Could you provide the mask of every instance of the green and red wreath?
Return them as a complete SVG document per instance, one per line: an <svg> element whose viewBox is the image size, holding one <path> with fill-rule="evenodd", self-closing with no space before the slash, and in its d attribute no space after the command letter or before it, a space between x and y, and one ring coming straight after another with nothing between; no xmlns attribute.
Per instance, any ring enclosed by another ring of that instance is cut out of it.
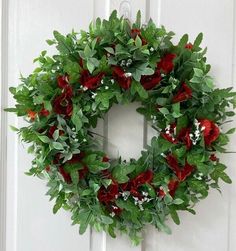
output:
<svg viewBox="0 0 236 251"><path fill-rule="evenodd" d="M80 234L84 233L88 225L98 230L104 230L114 238L117 230L128 234L134 244L138 244L141 239L141 231L145 225L152 224L159 230L171 233L165 221L170 215L176 224L180 223L177 211L184 210L194 213L193 206L201 199L207 197L210 188L219 189L219 179L231 184L230 179L225 172L226 166L220 162L217 153L226 152L225 147L229 140L229 136L234 130L223 131L222 126L235 113L231 110L236 107L236 93L230 88L222 89L214 88L213 81L208 74L210 67L206 62L206 50L201 49L202 33L199 34L193 43L188 42L188 35L184 35L176 46L171 41L174 32L166 32L164 27L159 28L150 20L146 26L141 26L139 12L135 23L131 25L125 18L118 18L115 10L107 21L98 19L89 26L89 32L82 31L78 34L74 32L64 36L55 30L53 40L47 40L47 44L56 46L58 54L51 57L44 51L35 60L39 65L27 78L22 77L20 86L9 88L16 101L16 106L5 110L15 112L18 116L22 116L30 125L16 129L23 141L30 144L29 151L35 156L28 174L46 178L48 182L48 195L55 200L54 214L62 207L72 213L73 224L80 224ZM150 145L142 151L138 159L110 159L102 149L92 129L96 127L98 119L102 118L114 104L125 104L138 101L140 106L136 111L142 114L156 131L156 136L152 138Z"/></svg>

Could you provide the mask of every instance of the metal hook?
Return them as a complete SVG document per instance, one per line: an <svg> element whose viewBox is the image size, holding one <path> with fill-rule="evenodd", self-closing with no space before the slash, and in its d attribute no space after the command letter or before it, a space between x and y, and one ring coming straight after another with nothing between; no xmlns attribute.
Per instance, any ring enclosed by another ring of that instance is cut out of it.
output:
<svg viewBox="0 0 236 251"><path fill-rule="evenodd" d="M131 9L130 2L126 0L127 1L122 1L120 4L119 10L119 14L125 18L123 19L126 19L130 21L131 19Z"/></svg>

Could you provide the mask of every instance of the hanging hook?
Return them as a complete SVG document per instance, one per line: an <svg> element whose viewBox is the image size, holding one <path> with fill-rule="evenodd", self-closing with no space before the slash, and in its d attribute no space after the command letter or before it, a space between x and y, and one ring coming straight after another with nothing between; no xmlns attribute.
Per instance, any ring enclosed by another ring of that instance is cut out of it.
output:
<svg viewBox="0 0 236 251"><path fill-rule="evenodd" d="M120 4L119 10L119 14L125 18L123 19L126 19L130 21L131 21L131 9L130 2L126 0L124 2L123 0Z"/></svg>

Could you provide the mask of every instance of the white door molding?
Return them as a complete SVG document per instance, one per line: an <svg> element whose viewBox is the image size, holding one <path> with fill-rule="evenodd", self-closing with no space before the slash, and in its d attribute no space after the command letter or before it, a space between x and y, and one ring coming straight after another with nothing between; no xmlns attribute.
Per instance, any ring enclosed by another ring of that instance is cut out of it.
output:
<svg viewBox="0 0 236 251"><path fill-rule="evenodd" d="M6 249L6 189L7 171L6 167L7 161L7 146L6 148L7 142L7 115L3 110L7 105L7 100L8 94L7 96L8 87L7 82L8 76L7 77L8 54L8 45L7 47L8 41L8 0L2 0L0 4L1 13L1 17L0 40L0 47L1 45L0 54L1 61L0 63L1 67L0 72L0 101L1 105L0 118L0 250L5 251Z"/></svg>

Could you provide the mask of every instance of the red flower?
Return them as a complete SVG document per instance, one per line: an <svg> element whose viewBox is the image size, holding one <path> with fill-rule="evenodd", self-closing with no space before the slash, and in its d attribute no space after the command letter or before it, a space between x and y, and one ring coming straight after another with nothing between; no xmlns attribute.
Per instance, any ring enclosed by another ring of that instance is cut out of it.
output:
<svg viewBox="0 0 236 251"><path fill-rule="evenodd" d="M66 77L64 76L59 76L57 79L58 86L62 89L62 94L56 97L53 102L53 106L54 112L58 114L62 114L68 117L72 115L73 107L72 101L71 99L73 94L72 89L72 88L68 82Z"/></svg>
<svg viewBox="0 0 236 251"><path fill-rule="evenodd" d="M176 56L176 54L174 54L168 53L170 54L166 54L163 58L162 57L159 63L157 65L158 69L159 69L166 74L170 73L173 69L174 68L174 64L173 61Z"/></svg>
<svg viewBox="0 0 236 251"><path fill-rule="evenodd" d="M193 47L192 43L189 43L185 45L185 48L191 50L193 49Z"/></svg>
<svg viewBox="0 0 236 251"><path fill-rule="evenodd" d="M72 182L72 181L71 177L69 173L65 171L63 166L60 166L59 168L59 172L63 177L66 183L71 184Z"/></svg>
<svg viewBox="0 0 236 251"><path fill-rule="evenodd" d="M57 83L59 88L64 89L69 85L68 76L58 76L57 79Z"/></svg>
<svg viewBox="0 0 236 251"><path fill-rule="evenodd" d="M48 135L50 138L54 138L53 137L54 132L58 129L57 126L54 125L50 127L48 131ZM59 130L59 134L60 136L64 134L63 130Z"/></svg>
<svg viewBox="0 0 236 251"><path fill-rule="evenodd" d="M99 86L102 79L104 75L104 73L99 73L98 75L94 76L91 75L88 70L83 70L81 74L80 81L81 85L91 90L97 89L96 88Z"/></svg>
<svg viewBox="0 0 236 251"><path fill-rule="evenodd" d="M153 179L153 172L150 170L148 170L140 174L135 178L131 181L132 186L136 188L137 188L142 185L146 183L151 183Z"/></svg>
<svg viewBox="0 0 236 251"><path fill-rule="evenodd" d="M68 117L70 117L72 114L73 108L73 104L70 96L68 96L66 92L65 92L58 96L56 97L53 102L53 106L54 112L58 114L62 114Z"/></svg>
<svg viewBox="0 0 236 251"><path fill-rule="evenodd" d="M179 181L177 180L172 179L174 180L170 180L168 185L169 193L173 198L174 196L179 184Z"/></svg>
<svg viewBox="0 0 236 251"><path fill-rule="evenodd" d="M175 103L179 102L184 101L192 97L192 92L191 88L188 87L186 83L182 83L181 87L177 93L176 96L175 94L172 100L173 103Z"/></svg>
<svg viewBox="0 0 236 251"><path fill-rule="evenodd" d="M83 158L85 157L85 153L84 152L80 152L79 154L72 155L74 156L69 160L68 159L67 163L72 164L80 163L83 164ZM88 167L85 164L82 169L78 170L79 175L79 179L84 179L88 173L89 171Z"/></svg>
<svg viewBox="0 0 236 251"><path fill-rule="evenodd" d="M215 154L211 154L209 158L210 160L214 161L218 161L220 159L218 158L217 158Z"/></svg>
<svg viewBox="0 0 236 251"><path fill-rule="evenodd" d="M181 167L180 169L177 159L171 154L166 157L167 161L167 162L170 167L174 172L180 181L183 181L193 172L194 168L194 167L189 164L188 163L186 160L185 165L182 169Z"/></svg>
<svg viewBox="0 0 236 251"><path fill-rule="evenodd" d="M168 141L174 144L177 144L178 142L178 141L174 136L174 132L176 128L176 123L172 123L169 127L169 131L168 134L166 130L166 132L161 132L161 136Z"/></svg>
<svg viewBox="0 0 236 251"><path fill-rule="evenodd" d="M80 180L85 178L89 171L88 167L85 165L85 167L84 165L82 169L78 171L79 173L79 178Z"/></svg>
<svg viewBox="0 0 236 251"><path fill-rule="evenodd" d="M51 170L49 165L45 167L46 172L50 172L50 170Z"/></svg>
<svg viewBox="0 0 236 251"><path fill-rule="evenodd" d="M106 156L103 156L102 162L109 162L110 159Z"/></svg>
<svg viewBox="0 0 236 251"><path fill-rule="evenodd" d="M213 142L219 137L220 131L218 127L213 121L206 119L200 119L199 121L202 128L202 129L204 128L203 132L205 144L208 146Z"/></svg>
<svg viewBox="0 0 236 251"><path fill-rule="evenodd" d="M37 114L38 113L31 110L30 109L27 113L28 117L33 121L35 120Z"/></svg>
<svg viewBox="0 0 236 251"><path fill-rule="evenodd" d="M43 107L39 113L39 115L47 117L48 115L49 117L50 112L46 109Z"/></svg>
<svg viewBox="0 0 236 251"><path fill-rule="evenodd" d="M160 83L161 79L161 75L159 70L156 70L154 74L152 75L144 75L142 76L140 81L142 85L144 88L144 89L148 90L152 89L157 85Z"/></svg>
<svg viewBox="0 0 236 251"><path fill-rule="evenodd" d="M189 150L192 146L192 141L190 137L190 134L191 128L182 128L179 133L177 138L179 138L177 139L182 142L187 146L185 147Z"/></svg>
<svg viewBox="0 0 236 251"><path fill-rule="evenodd" d="M67 161L67 163L74 164L78 162L81 162L84 157L85 157L85 153L83 152L78 153L80 154L74 154L72 158L71 159Z"/></svg>
<svg viewBox="0 0 236 251"><path fill-rule="evenodd" d="M118 184L113 182L113 183L106 188L105 186L101 186L98 192L97 196L100 202L109 202L114 200L119 193L119 189Z"/></svg>
<svg viewBox="0 0 236 251"><path fill-rule="evenodd" d="M153 178L153 172L150 170L148 170L140 174L135 178L127 183L121 184L121 189L124 191L128 191L134 196L139 198L140 200L143 197L139 191L138 192L138 188L142 185L147 183L150 184L152 182Z"/></svg>
<svg viewBox="0 0 236 251"><path fill-rule="evenodd" d="M131 29L131 37L134 39L136 39L137 36L139 36L142 42L142 45L146 45L147 43L146 39L142 37L141 32L141 30L139 29Z"/></svg>
<svg viewBox="0 0 236 251"><path fill-rule="evenodd" d="M115 66L114 68L113 66L113 76L114 78L123 89L129 89L132 81L131 77L127 77L125 74L124 70L120 67L119 66Z"/></svg>

